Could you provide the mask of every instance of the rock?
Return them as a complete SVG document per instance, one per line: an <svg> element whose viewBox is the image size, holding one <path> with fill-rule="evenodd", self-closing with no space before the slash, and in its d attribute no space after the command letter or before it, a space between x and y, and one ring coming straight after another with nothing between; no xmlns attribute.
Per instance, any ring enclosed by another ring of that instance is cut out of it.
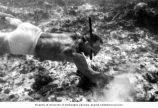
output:
<svg viewBox="0 0 158 108"><path fill-rule="evenodd" d="M48 100L51 101L55 101L56 100L56 96L54 95L52 95L48 97Z"/></svg>
<svg viewBox="0 0 158 108"><path fill-rule="evenodd" d="M153 52L157 53L158 47L158 42L150 39L145 39L151 47L153 51Z"/></svg>
<svg viewBox="0 0 158 108"><path fill-rule="evenodd" d="M158 91L155 91L155 94L158 94Z"/></svg>
<svg viewBox="0 0 158 108"><path fill-rule="evenodd" d="M70 76L70 81L71 85L78 85L79 82L79 78L77 76L73 75L74 76Z"/></svg>
<svg viewBox="0 0 158 108"><path fill-rule="evenodd" d="M34 78L34 77L35 76L31 75L27 78L30 80Z"/></svg>
<svg viewBox="0 0 158 108"><path fill-rule="evenodd" d="M143 94L137 93L135 99L134 100L138 102L144 102L145 100L145 95Z"/></svg>
<svg viewBox="0 0 158 108"><path fill-rule="evenodd" d="M33 95L34 100L35 99L40 99L41 97L41 95L36 93Z"/></svg>
<svg viewBox="0 0 158 108"><path fill-rule="evenodd" d="M94 6L87 3L78 7L78 10L82 12L84 11L93 10L94 8Z"/></svg>
<svg viewBox="0 0 158 108"><path fill-rule="evenodd" d="M3 102L8 101L8 95L6 94L0 94L0 102Z"/></svg>
<svg viewBox="0 0 158 108"><path fill-rule="evenodd" d="M81 100L81 102L87 102L87 99L84 97L82 97Z"/></svg>
<svg viewBox="0 0 158 108"><path fill-rule="evenodd" d="M155 77L150 73L146 73L144 77L145 77L145 79L151 83L157 83L157 79L155 79Z"/></svg>
<svg viewBox="0 0 158 108"><path fill-rule="evenodd" d="M10 89L5 89L4 92L5 94L9 94L10 93Z"/></svg>
<svg viewBox="0 0 158 108"><path fill-rule="evenodd" d="M17 101L19 97L17 94L12 94L9 96L9 100L12 101Z"/></svg>
<svg viewBox="0 0 158 108"><path fill-rule="evenodd" d="M153 102L155 101L155 97L152 93L151 95L150 93L148 101Z"/></svg>
<svg viewBox="0 0 158 108"><path fill-rule="evenodd" d="M7 74L5 72L0 72L0 77L3 77Z"/></svg>
<svg viewBox="0 0 158 108"><path fill-rule="evenodd" d="M135 11L139 11L139 10L147 8L148 5L146 3L142 2L141 2L137 4L136 4L134 8Z"/></svg>
<svg viewBox="0 0 158 108"><path fill-rule="evenodd" d="M34 76L35 80L35 81L32 86L32 89L36 91L40 90L42 87L48 84L54 80L48 75L41 75L39 74Z"/></svg>
<svg viewBox="0 0 158 108"><path fill-rule="evenodd" d="M24 83L24 81L19 79L18 81L18 79L15 81L15 85L20 86Z"/></svg>
<svg viewBox="0 0 158 108"><path fill-rule="evenodd" d="M56 100L58 102L62 102L63 98L64 97L57 97Z"/></svg>
<svg viewBox="0 0 158 108"><path fill-rule="evenodd" d="M148 91L154 88L153 87L151 84L145 84L143 87L145 91Z"/></svg>
<svg viewBox="0 0 158 108"><path fill-rule="evenodd" d="M6 83L7 81L2 78L0 78L0 83Z"/></svg>
<svg viewBox="0 0 158 108"><path fill-rule="evenodd" d="M28 94L29 96L35 99L39 100L39 99L43 97L39 94L32 91L31 90Z"/></svg>

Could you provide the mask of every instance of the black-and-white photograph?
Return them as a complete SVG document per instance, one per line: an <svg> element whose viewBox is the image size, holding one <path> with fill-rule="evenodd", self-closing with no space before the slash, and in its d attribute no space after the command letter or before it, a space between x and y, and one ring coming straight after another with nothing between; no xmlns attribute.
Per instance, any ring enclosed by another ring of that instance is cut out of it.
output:
<svg viewBox="0 0 158 108"><path fill-rule="evenodd" d="M158 0L0 0L0 102L157 102L158 100Z"/></svg>

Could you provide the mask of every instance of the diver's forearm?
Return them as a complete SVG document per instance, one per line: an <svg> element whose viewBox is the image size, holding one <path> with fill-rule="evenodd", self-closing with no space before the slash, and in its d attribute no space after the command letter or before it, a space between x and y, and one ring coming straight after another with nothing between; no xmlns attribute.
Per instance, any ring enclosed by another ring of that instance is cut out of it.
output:
<svg viewBox="0 0 158 108"><path fill-rule="evenodd" d="M6 23L17 27L19 25L22 23L23 23L20 19L9 17L5 17Z"/></svg>

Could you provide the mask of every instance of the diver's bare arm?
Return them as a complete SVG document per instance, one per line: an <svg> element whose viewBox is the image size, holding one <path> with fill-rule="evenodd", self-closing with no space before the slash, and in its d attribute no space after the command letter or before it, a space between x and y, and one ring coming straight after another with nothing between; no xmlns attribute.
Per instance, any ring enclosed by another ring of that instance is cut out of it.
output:
<svg viewBox="0 0 158 108"><path fill-rule="evenodd" d="M75 52L70 49L66 49L68 50L64 51L65 55L69 62L70 59L73 63L74 61L74 63L79 71L90 80L94 83L98 84L96 85L101 85L107 81L107 76L106 76L102 73L95 71L88 65L85 57L83 54Z"/></svg>
<svg viewBox="0 0 158 108"><path fill-rule="evenodd" d="M15 17L13 15L1 12L0 11L0 15L1 19L3 17Z"/></svg>
<svg viewBox="0 0 158 108"><path fill-rule="evenodd" d="M7 25L10 24L8 25L12 25L16 27L20 24L23 23L20 19L14 17L13 15L0 12L0 16L1 20L4 20Z"/></svg>
<svg viewBox="0 0 158 108"><path fill-rule="evenodd" d="M6 23L13 26L17 27L18 26L22 23L23 23L21 20L13 17L5 17Z"/></svg>
<svg viewBox="0 0 158 108"><path fill-rule="evenodd" d="M73 61L80 72L84 75L90 78L94 76L92 75L98 74L98 72L93 71L89 65L88 65L86 60L83 54L77 53L73 53L73 57L72 55L73 59Z"/></svg>

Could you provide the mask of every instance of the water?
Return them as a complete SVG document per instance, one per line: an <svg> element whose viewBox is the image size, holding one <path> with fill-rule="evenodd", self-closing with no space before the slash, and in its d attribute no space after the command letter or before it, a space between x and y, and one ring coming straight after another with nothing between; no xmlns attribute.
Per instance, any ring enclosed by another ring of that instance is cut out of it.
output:
<svg viewBox="0 0 158 108"><path fill-rule="evenodd" d="M133 99L135 91L134 87L134 83L133 78L134 80L134 75L130 74L126 73L128 74L123 74L115 76L113 80L114 81L111 81L109 85L107 86L109 87L107 87L102 90L94 89L93 92L94 92L93 94L93 98L95 101L104 102L102 101L107 102L129 102L133 101Z"/></svg>

